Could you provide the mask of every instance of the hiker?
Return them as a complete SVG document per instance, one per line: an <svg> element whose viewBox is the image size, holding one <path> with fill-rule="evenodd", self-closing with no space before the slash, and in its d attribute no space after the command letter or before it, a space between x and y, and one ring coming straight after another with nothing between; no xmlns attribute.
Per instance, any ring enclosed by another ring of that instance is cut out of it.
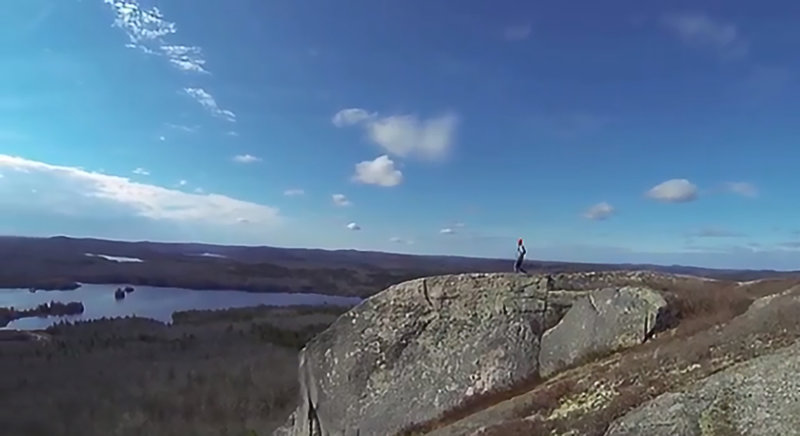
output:
<svg viewBox="0 0 800 436"><path fill-rule="evenodd" d="M523 238L518 239L517 254L517 259L514 265L514 272L521 272L527 275L527 272L522 267L526 250L523 244Z"/></svg>

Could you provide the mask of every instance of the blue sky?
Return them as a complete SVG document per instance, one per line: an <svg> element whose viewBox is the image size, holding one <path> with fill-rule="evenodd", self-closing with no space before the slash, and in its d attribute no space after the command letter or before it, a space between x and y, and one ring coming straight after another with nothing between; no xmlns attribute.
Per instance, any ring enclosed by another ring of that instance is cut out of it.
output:
<svg viewBox="0 0 800 436"><path fill-rule="evenodd" d="M512 257L517 237L525 238L530 258L577 261L678 263L719 267L800 268L800 234L797 165L800 160L799 3L787 1L674 1L670 5L630 1L556 3L511 1L353 1L11 0L0 19L0 233L44 236L58 234L124 239L175 240L304 247L371 249L402 252Z"/></svg>

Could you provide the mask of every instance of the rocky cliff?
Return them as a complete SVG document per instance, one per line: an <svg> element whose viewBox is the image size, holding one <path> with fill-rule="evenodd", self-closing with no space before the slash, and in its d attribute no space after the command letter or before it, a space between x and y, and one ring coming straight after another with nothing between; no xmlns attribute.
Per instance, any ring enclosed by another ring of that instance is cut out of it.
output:
<svg viewBox="0 0 800 436"><path fill-rule="evenodd" d="M677 435L800 434L800 390L791 375L799 369L800 287L788 288L780 282L742 284L645 272L608 272L531 276L508 274L467 274L430 277L397 284L369 298L339 318L331 327L308 343L300 354L299 379L301 387L298 407L276 435L384 435L407 434L456 435Z"/></svg>
<svg viewBox="0 0 800 436"><path fill-rule="evenodd" d="M648 273L582 273L547 276L530 276L510 274L467 274L430 277L397 284L368 299L339 318L331 327L308 343L301 353L299 373L301 392L298 408L278 434L309 435L384 435L395 434L436 418L472 398L550 376L597 356L640 344L657 330L668 327L671 314L667 298L645 283L673 280L669 277Z"/></svg>

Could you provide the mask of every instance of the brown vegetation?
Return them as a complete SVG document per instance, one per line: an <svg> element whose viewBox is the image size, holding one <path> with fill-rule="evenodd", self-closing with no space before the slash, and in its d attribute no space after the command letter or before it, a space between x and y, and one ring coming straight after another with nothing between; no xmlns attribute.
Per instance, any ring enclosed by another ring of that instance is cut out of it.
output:
<svg viewBox="0 0 800 436"><path fill-rule="evenodd" d="M739 286L736 282L682 280L647 283L652 287L664 291L671 304L669 315L677 322L641 346L609 356L595 356L547 380L532 378L509 388L486 393L465 399L464 403L434 420L409 426L399 434L408 435L435 433L437 429L450 429L446 434L458 434L475 431L480 425L469 426L469 422L495 422L479 434L494 436L564 434L570 430L582 435L601 435L612 421L634 407L666 391L676 389L733 364L788 344L800 335L800 326L796 321L797 313L785 313L770 320L767 326L756 327L731 321L744 312L756 298L780 292L800 283L798 279L779 279ZM602 405L591 405L587 397L598 392L597 381L608 387L610 398L598 400ZM568 413L574 407L576 413Z"/></svg>

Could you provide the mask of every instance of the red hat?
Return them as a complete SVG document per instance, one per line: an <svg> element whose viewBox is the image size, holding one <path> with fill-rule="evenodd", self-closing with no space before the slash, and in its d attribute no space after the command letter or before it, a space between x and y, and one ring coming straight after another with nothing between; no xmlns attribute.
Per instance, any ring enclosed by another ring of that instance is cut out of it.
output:
<svg viewBox="0 0 800 436"><path fill-rule="evenodd" d="M518 240L518 245L521 245L523 243L523 239L521 238L519 239Z"/></svg>

